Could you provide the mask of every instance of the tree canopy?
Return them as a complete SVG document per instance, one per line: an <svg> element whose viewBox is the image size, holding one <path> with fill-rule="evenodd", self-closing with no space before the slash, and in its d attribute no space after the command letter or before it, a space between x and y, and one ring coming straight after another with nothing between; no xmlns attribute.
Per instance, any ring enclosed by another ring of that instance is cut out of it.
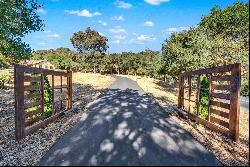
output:
<svg viewBox="0 0 250 167"><path fill-rule="evenodd" d="M107 46L108 39L105 37L99 34L97 31L93 30L89 27L83 32L84 31L80 31L76 33L74 33L70 40L73 45L79 52L80 53L84 53L91 52L91 53L95 52L99 52L102 53L107 51L108 45Z"/></svg>
<svg viewBox="0 0 250 167"><path fill-rule="evenodd" d="M36 11L38 9L42 6L38 4L36 0L0 0L0 54L8 59L13 60L13 63L17 62L22 59L26 59L30 57L31 49L28 44L27 44L22 41L22 37L33 31L37 31L42 29L43 25L42 21Z"/></svg>

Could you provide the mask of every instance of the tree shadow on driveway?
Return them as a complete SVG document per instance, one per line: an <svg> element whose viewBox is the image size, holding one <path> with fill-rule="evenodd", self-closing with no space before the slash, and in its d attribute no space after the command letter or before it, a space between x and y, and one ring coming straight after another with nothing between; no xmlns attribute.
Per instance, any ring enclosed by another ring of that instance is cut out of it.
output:
<svg viewBox="0 0 250 167"><path fill-rule="evenodd" d="M221 165L219 161L193 138L190 134L183 129L169 117L168 113L164 111L154 99L148 95L131 89L122 90L118 89L107 89L88 107L86 113L84 113L79 123L71 129L57 142L53 146L40 161L39 165Z"/></svg>

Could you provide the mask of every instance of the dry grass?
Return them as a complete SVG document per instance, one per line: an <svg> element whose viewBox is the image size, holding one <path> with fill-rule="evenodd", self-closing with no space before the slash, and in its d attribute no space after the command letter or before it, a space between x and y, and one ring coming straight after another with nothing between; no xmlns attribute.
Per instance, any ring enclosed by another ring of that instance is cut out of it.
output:
<svg viewBox="0 0 250 167"><path fill-rule="evenodd" d="M78 84L90 85L96 89L101 89L106 88L114 82L116 80L111 76L98 74L88 73L83 73L77 72L73 74L73 83Z"/></svg>
<svg viewBox="0 0 250 167"><path fill-rule="evenodd" d="M249 111L241 111L240 116L240 142L237 144L220 134L203 127L184 119L175 114L173 107L177 105L178 88L174 85L170 85L161 81L155 79L143 77L133 76L124 76L136 81L140 86L143 90L149 93L154 96L161 106L168 112L172 113L171 117L177 122L185 129L191 133L197 141L198 141L202 144L218 158L224 165L228 165L232 166L233 165L240 166L245 165L249 166Z"/></svg>

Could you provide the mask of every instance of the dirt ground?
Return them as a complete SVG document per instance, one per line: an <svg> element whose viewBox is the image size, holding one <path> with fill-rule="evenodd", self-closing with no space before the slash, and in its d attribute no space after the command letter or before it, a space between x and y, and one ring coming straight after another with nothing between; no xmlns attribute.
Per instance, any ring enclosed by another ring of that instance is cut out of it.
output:
<svg viewBox="0 0 250 167"><path fill-rule="evenodd" d="M136 81L140 86L143 90L151 94L167 112L171 112L172 118L177 122L185 129L191 133L194 137L197 140L206 147L209 151L213 152L218 159L226 166L235 166L233 165L240 166L245 165L249 166L249 111L241 111L240 116L240 142L237 144L231 140L224 136L220 134L203 127L180 117L176 114L175 110L177 105L178 89L177 84L173 84L165 83L162 81L150 78L134 76L130 76L122 75L132 79Z"/></svg>

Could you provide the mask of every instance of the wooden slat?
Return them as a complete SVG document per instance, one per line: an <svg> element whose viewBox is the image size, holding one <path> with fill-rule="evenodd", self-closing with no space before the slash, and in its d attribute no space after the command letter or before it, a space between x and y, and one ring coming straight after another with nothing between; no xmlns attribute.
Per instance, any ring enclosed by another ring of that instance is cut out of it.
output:
<svg viewBox="0 0 250 167"><path fill-rule="evenodd" d="M41 78L39 77L29 76L25 76L24 79L25 82L41 82Z"/></svg>
<svg viewBox="0 0 250 167"><path fill-rule="evenodd" d="M38 129L45 126L50 123L54 122L56 119L64 114L63 112L59 112L61 113L56 113L56 114L42 121L43 120L41 120L37 122L33 124L35 125L32 125L32 126L25 129L25 135L28 135L34 132Z"/></svg>
<svg viewBox="0 0 250 167"><path fill-rule="evenodd" d="M212 68L203 69L194 71L185 72L180 74L181 78L182 76L197 75L205 74L214 73L222 73L231 71L234 67L234 64L230 64L230 65L220 67Z"/></svg>
<svg viewBox="0 0 250 167"><path fill-rule="evenodd" d="M211 85L212 89L219 90L226 90L230 91L231 86L229 85L217 85L213 84Z"/></svg>
<svg viewBox="0 0 250 167"><path fill-rule="evenodd" d="M24 91L37 90L41 90L41 86L37 86L29 85L28 86L24 86Z"/></svg>
<svg viewBox="0 0 250 167"><path fill-rule="evenodd" d="M211 105L219 107L224 108L229 110L230 108L230 104L217 101L211 101L210 105L211 103Z"/></svg>
<svg viewBox="0 0 250 167"><path fill-rule="evenodd" d="M231 75L226 75L222 76L212 76L212 81L231 81L232 77Z"/></svg>
<svg viewBox="0 0 250 167"><path fill-rule="evenodd" d="M182 98L182 99L196 103L196 101L190 99L190 100L186 98Z"/></svg>
<svg viewBox="0 0 250 167"><path fill-rule="evenodd" d="M229 117L229 113L218 110L212 108L211 107L210 112L217 115L228 119Z"/></svg>
<svg viewBox="0 0 250 167"><path fill-rule="evenodd" d="M37 101L39 102L35 102L24 104L24 108L26 109L32 107L42 105L42 101Z"/></svg>
<svg viewBox="0 0 250 167"><path fill-rule="evenodd" d="M218 124L226 128L229 128L229 123L219 119L212 116L210 116L210 121L214 123Z"/></svg>
<svg viewBox="0 0 250 167"><path fill-rule="evenodd" d="M211 93L211 96L215 98L226 99L226 100L230 100L230 94L216 93Z"/></svg>
<svg viewBox="0 0 250 167"><path fill-rule="evenodd" d="M31 111L27 112L26 110L26 118L36 114L43 113L43 109L42 108L38 108L38 109Z"/></svg>
<svg viewBox="0 0 250 167"><path fill-rule="evenodd" d="M70 75L66 72L68 71L58 71L46 69L38 68L30 67L19 64L16 64L16 67L20 69L23 69L25 73L33 73L38 74L53 75L60 76L64 76L66 77Z"/></svg>
<svg viewBox="0 0 250 167"><path fill-rule="evenodd" d="M225 135L228 135L229 131L230 130L217 126L217 125L207 121L203 119L198 116L195 115L191 113L190 112L188 117L193 120L197 121L197 122L202 124L207 127L213 130L221 133Z"/></svg>
<svg viewBox="0 0 250 167"><path fill-rule="evenodd" d="M39 117L38 117L34 119L32 119L25 121L25 127L30 126L33 124L34 124L39 121L43 119L43 117L41 116Z"/></svg>
<svg viewBox="0 0 250 167"><path fill-rule="evenodd" d="M66 85L62 85L64 86L54 86L53 90L54 89L58 89L67 88L69 87Z"/></svg>
<svg viewBox="0 0 250 167"><path fill-rule="evenodd" d="M24 97L26 100L36 98L42 98L42 94L40 93L35 93L31 94L26 94Z"/></svg>

